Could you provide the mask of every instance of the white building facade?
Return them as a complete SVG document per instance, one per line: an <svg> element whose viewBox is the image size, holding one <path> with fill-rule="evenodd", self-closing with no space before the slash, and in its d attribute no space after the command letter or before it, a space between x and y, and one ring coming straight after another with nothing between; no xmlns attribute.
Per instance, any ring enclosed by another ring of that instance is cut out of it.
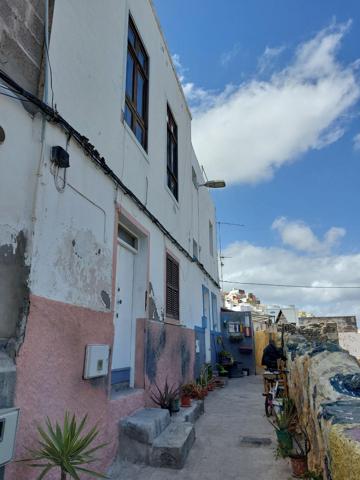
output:
<svg viewBox="0 0 360 480"><path fill-rule="evenodd" d="M118 419L147 403L147 392L154 381L162 382L167 374L170 380L180 383L194 377L198 365L211 359L210 330L219 330L220 289L218 281L215 208L207 189L199 186L204 180L191 143L191 116L151 2L147 0L110 0L106 2L61 0L54 3L48 52L49 66L47 109L11 82L12 72L1 71L2 92L12 97L1 95L1 128L5 136L0 146L0 162L6 166L0 178L0 281L4 288L0 301L2 350L13 359L17 370L13 402L22 411L18 438L17 455L22 455L34 432L35 424L47 416L60 419L66 410L90 414L91 419L99 421L103 439L113 442L104 455L102 467L107 468L115 455ZM88 344L107 345L110 349L109 375L88 381L83 378L84 355ZM7 466L6 479L11 480L25 475L24 466ZM138 387L125 401L118 393L125 387ZM34 474L26 469L26 479Z"/></svg>

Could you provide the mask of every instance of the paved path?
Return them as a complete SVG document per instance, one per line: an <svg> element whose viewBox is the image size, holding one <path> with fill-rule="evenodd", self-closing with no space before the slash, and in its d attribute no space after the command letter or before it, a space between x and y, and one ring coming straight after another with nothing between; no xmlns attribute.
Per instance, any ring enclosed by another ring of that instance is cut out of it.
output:
<svg viewBox="0 0 360 480"><path fill-rule="evenodd" d="M119 465L111 478L115 480L229 480L287 480L291 477L290 468L285 460L275 460L274 453L276 445L273 429L265 418L262 391L262 376L251 376L238 379L232 379L226 388L210 393L205 402L205 413L196 424L196 440L187 460L185 467L181 470L159 469L146 466L127 464ZM247 437L267 439L270 444L257 446L242 441L243 437Z"/></svg>

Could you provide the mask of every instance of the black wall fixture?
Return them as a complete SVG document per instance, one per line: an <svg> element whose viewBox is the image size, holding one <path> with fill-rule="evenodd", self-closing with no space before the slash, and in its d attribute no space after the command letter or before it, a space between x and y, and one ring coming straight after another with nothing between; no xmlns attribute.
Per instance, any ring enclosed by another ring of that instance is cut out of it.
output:
<svg viewBox="0 0 360 480"><path fill-rule="evenodd" d="M54 164L60 168L67 168L70 166L69 159L69 154L65 149L60 146L53 146L51 150L51 160Z"/></svg>

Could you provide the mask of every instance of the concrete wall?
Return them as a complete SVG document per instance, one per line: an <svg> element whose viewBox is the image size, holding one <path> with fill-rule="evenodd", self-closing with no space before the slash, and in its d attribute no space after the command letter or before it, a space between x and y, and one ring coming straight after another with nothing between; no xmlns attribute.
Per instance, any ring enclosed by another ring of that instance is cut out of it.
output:
<svg viewBox="0 0 360 480"><path fill-rule="evenodd" d="M358 330L356 319L356 316L329 316L327 317L303 317L299 319L299 325L304 325L304 326L312 324L327 323L336 323L337 325L338 332L357 332Z"/></svg>
<svg viewBox="0 0 360 480"><path fill-rule="evenodd" d="M194 330L175 325L168 324L144 319L138 319L137 324L137 335L136 350L137 354L136 377L136 386L139 388L144 388L149 394L153 388L155 383L160 387L164 385L166 381L171 385L179 386L184 383L194 380L195 368L195 334Z"/></svg>
<svg viewBox="0 0 360 480"><path fill-rule="evenodd" d="M26 112L18 101L1 95L1 126L5 133L5 140L0 146L0 157L3 170L0 180L0 338L10 354L14 355L23 336L25 330L28 305L28 296L33 230L33 209L37 179L36 174L40 156L41 145L40 141L41 133L41 123L37 117L33 118Z"/></svg>
<svg viewBox="0 0 360 480"><path fill-rule="evenodd" d="M348 352L359 360L360 360L360 333L350 332L339 332L339 343L342 348L348 351Z"/></svg>
<svg viewBox="0 0 360 480"><path fill-rule="evenodd" d="M324 479L341 480L355 480L359 478L360 466L360 392L358 387L360 380L360 370L359 363L351 356L340 348L337 340L327 326L321 325L312 325L285 335L285 342L288 360L287 367L289 371L289 396L294 399L301 423L307 430L312 446L308 461L310 470L324 473Z"/></svg>
<svg viewBox="0 0 360 480"><path fill-rule="evenodd" d="M35 95L39 93L39 84L43 59L44 26L45 10L45 0L23 0L19 1L11 0L2 0L0 4L0 57L1 67L7 74L11 76L25 88ZM52 13L54 0L50 0L49 4Z"/></svg>
<svg viewBox="0 0 360 480"><path fill-rule="evenodd" d="M17 440L16 458L23 458L27 456L26 449L32 446L37 424L42 424L47 415L53 420L62 421L66 410L79 416L89 414L89 425L98 424L100 442L109 442L108 446L102 451L101 458L95 467L105 471L114 459L118 445L118 419L125 416L142 407L145 401L142 390L123 398L109 400L108 385L109 381L107 377L86 381L82 379L85 348L87 344L96 343L112 344L113 326L112 314L93 310L31 296L31 309L28 321L26 340L17 359L17 384L15 404L19 407L21 412ZM14 463L6 467L6 479L34 479L38 473L24 464ZM57 479L59 474L54 472L48 479Z"/></svg>

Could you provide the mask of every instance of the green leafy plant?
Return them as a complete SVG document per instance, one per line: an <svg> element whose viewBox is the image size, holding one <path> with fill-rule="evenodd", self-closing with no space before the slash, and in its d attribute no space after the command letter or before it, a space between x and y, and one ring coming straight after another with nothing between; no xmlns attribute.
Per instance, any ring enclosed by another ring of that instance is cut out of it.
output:
<svg viewBox="0 0 360 480"><path fill-rule="evenodd" d="M290 431L294 426L296 422L297 412L293 401L289 398L283 398L282 410L278 413L274 410L274 420L268 419L274 428L279 431L286 430Z"/></svg>
<svg viewBox="0 0 360 480"><path fill-rule="evenodd" d="M155 385L156 391L151 391L150 395L153 402L161 408L164 409L168 409L171 414L173 402L179 397L179 387L174 386L176 385L169 386L167 379L166 380L164 386L161 390L155 381Z"/></svg>
<svg viewBox="0 0 360 480"><path fill-rule="evenodd" d="M209 380L209 373L210 365L205 363L201 369L200 374L198 381L198 382L203 388L207 388Z"/></svg>
<svg viewBox="0 0 360 480"><path fill-rule="evenodd" d="M181 395L187 396L191 396L193 394L194 390L195 383L189 383L181 386L180 389Z"/></svg>
<svg viewBox="0 0 360 480"><path fill-rule="evenodd" d="M37 429L40 437L38 441L39 445L38 448L28 450L30 454L30 458L20 460L20 462L29 462L31 467L43 469L36 480L42 480L53 468L59 468L61 473L61 480L66 480L68 476L73 479L80 480L79 473L85 473L96 478L110 478L103 474L89 469L84 466L93 463L98 459L94 457L94 453L108 445L105 443L92 447L93 443L99 433L96 425L86 433L83 433L89 415L84 416L78 425L75 415L70 418L69 412L65 412L64 421L62 426L57 422L53 425L48 416L45 421L46 429L38 425Z"/></svg>

